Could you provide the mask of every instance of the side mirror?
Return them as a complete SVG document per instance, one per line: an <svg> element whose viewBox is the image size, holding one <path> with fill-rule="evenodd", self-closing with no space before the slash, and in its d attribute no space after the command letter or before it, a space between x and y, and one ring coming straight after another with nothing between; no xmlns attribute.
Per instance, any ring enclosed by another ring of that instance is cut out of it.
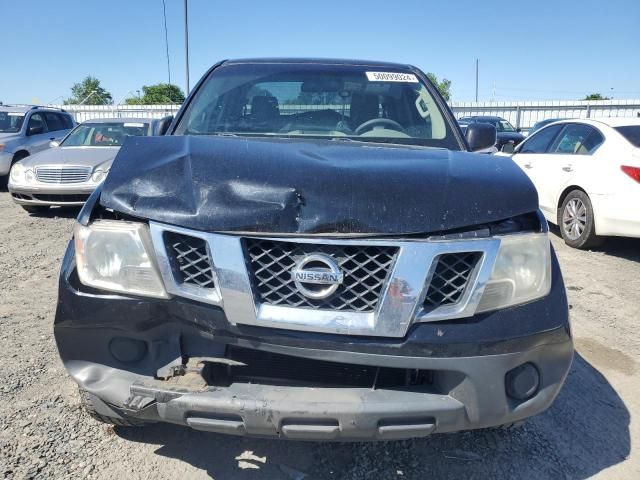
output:
<svg viewBox="0 0 640 480"><path fill-rule="evenodd" d="M162 136L165 135L174 118L173 116L168 116L162 120L158 129L158 135Z"/></svg>
<svg viewBox="0 0 640 480"><path fill-rule="evenodd" d="M518 127L517 129L516 127L516 132L520 133L522 132L522 128Z"/></svg>
<svg viewBox="0 0 640 480"><path fill-rule="evenodd" d="M41 126L33 126L28 128L28 136L36 135L44 133L44 128Z"/></svg>
<svg viewBox="0 0 640 480"><path fill-rule="evenodd" d="M512 142L508 142L503 145L501 149L501 152L505 153L512 154L515 152L515 147L513 143Z"/></svg>
<svg viewBox="0 0 640 480"><path fill-rule="evenodd" d="M472 152L481 150L492 147L496 143L497 133L495 126L487 123L472 123L467 126L465 137Z"/></svg>
<svg viewBox="0 0 640 480"><path fill-rule="evenodd" d="M56 148L60 146L59 142L54 140L49 142L49 147L52 148Z"/></svg>

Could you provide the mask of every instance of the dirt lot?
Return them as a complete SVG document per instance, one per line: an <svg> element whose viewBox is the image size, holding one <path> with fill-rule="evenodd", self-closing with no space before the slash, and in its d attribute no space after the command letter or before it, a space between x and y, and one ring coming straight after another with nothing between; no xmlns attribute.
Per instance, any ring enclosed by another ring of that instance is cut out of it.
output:
<svg viewBox="0 0 640 480"><path fill-rule="evenodd" d="M157 425L137 430L110 428L89 419L79 408L76 389L59 362L52 334L58 268L77 210L57 210L44 217L30 216L11 202L7 191L0 191L0 357L0 474L5 478L139 478L292 479L555 478L640 478L640 377L639 372L640 358L640 240L614 240L598 252L582 252L568 249L556 236L552 236L561 261L570 298L577 353L568 381L553 407L516 432L492 431L442 435L406 442L366 444L323 444L247 439L196 432L176 426Z"/></svg>

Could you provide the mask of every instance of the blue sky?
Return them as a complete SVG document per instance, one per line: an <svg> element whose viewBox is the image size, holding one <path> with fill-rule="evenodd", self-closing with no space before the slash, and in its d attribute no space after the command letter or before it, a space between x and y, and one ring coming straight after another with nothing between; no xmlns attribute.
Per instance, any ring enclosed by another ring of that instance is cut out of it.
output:
<svg viewBox="0 0 640 480"><path fill-rule="evenodd" d="M475 58L480 58L480 100L549 99L577 99L596 91L615 98L640 98L640 0L562 1L397 0L243 1L189 0L191 85L218 59L260 56L310 56L378 59L410 63L452 81L453 100L473 100L475 85ZM145 85L167 81L167 73L161 0L30 0L26 1L0 0L2 67L0 71L0 102L47 103L70 95L70 86L89 74L97 77L117 101ZM183 0L166 0L172 81L184 88Z"/></svg>

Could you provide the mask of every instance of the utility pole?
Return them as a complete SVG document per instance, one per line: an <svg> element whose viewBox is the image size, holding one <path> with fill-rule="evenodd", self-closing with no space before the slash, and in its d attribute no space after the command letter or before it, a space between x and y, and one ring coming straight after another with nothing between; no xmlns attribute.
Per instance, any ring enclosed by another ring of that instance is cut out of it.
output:
<svg viewBox="0 0 640 480"><path fill-rule="evenodd" d="M168 83L171 84L171 77L170 60L168 42L168 34L166 16L166 4L165 0L162 0L163 6L164 29L165 37L165 44L167 64L168 78Z"/></svg>
<svg viewBox="0 0 640 480"><path fill-rule="evenodd" d="M475 101L477 104L478 100L478 89L479 69L479 59L476 59L476 63L475 80Z"/></svg>
<svg viewBox="0 0 640 480"><path fill-rule="evenodd" d="M189 78L189 57L188 24L188 0L184 0L184 13L185 45L185 57L186 79L186 94L188 95L190 91Z"/></svg>

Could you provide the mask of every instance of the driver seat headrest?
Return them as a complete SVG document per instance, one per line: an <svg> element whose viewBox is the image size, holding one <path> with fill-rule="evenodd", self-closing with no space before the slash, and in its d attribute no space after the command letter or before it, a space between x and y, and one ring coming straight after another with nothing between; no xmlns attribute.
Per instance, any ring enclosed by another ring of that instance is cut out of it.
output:
<svg viewBox="0 0 640 480"><path fill-rule="evenodd" d="M279 116L279 107L277 98L272 96L254 96L251 105L251 117L258 120L267 120L275 118Z"/></svg>
<svg viewBox="0 0 640 480"><path fill-rule="evenodd" d="M350 118L353 129L354 128L369 120L379 117L379 98L377 94L355 92L352 95L350 107Z"/></svg>

